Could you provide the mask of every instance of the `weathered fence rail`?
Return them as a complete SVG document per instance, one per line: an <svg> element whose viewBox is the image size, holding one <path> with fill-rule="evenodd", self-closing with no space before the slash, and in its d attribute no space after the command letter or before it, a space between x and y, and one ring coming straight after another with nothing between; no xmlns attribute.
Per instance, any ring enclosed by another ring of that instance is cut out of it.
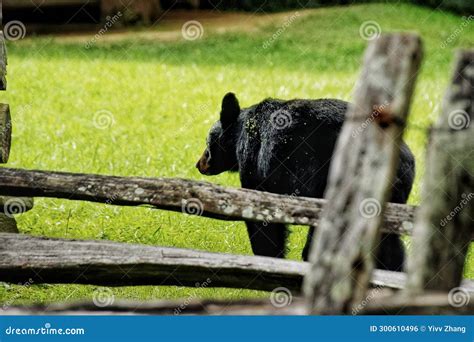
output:
<svg viewBox="0 0 474 342"><path fill-rule="evenodd" d="M317 225L326 200L322 199L287 196L245 189L228 188L213 184L182 179L160 178L138 178L56 172L36 171L2 168L0 174L0 195L61 198L71 200L81 200L125 206L146 206L226 220L246 220L265 221L271 223L279 223L309 225ZM412 224L416 207L407 205L389 203L385 212L384 231L400 234L411 234Z"/></svg>
<svg viewBox="0 0 474 342"><path fill-rule="evenodd" d="M196 282L202 282L210 278L209 287L221 287L244 288L270 291L279 286L284 286L294 291L299 291L307 265L301 262L261 257L212 253L183 249L117 243L106 241L76 241L60 239L50 239L4 233L0 235L0 280L22 284L30 278L36 283L68 283L91 284L111 286L140 285L160 285L195 286Z"/></svg>
<svg viewBox="0 0 474 342"><path fill-rule="evenodd" d="M196 282L204 282L208 277L212 280L205 286L212 287L246 288L258 290L269 291L282 286L296 294L300 292L303 278L309 272L310 263L304 262L264 257L214 253L184 249L141 245L102 241L56 239L4 233L0 233L0 280L15 283L25 283L32 278L34 284L49 283L75 283L108 286L143 285L159 285L196 286ZM375 270L371 277L371 282L374 287L383 287L395 289L403 289L407 278L404 273L379 270ZM463 287L468 291L474 292L474 281L464 280Z"/></svg>
<svg viewBox="0 0 474 342"><path fill-rule="evenodd" d="M306 315L305 301L300 298L293 298L289 306L276 307L267 299L242 300L238 301L208 300L195 300L188 302L184 305L182 300L168 301L150 301L146 302L134 301L115 301L111 304L100 308L92 302L84 302L35 305L31 306L13 306L3 312L8 315L89 315L93 314L110 315L177 315L280 315ZM445 293L439 292L428 292L409 299L393 296L387 293L380 294L377 290L373 290L367 294L372 299L355 314L372 315L471 315L474 310L474 302L469 302L464 306L455 309L450 303Z"/></svg>

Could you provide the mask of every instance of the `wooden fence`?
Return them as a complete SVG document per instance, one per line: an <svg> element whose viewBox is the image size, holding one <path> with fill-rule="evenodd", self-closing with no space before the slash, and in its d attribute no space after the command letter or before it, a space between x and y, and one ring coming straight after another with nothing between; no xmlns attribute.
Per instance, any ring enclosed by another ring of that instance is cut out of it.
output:
<svg viewBox="0 0 474 342"><path fill-rule="evenodd" d="M0 281L16 283L73 283L109 286L156 285L192 286L208 278L210 287L244 288L271 291L283 288L296 296L290 305L270 305L268 299L232 302L212 301L192 301L183 313L196 314L368 314L473 313L474 301L469 300L474 290L474 281L461 279L468 247L473 237L472 207L474 163L471 155L474 148L474 134L471 122L473 115L474 51L460 51L456 58L454 74L443 104L442 114L431 133L421 207L389 203L391 183L397 164L397 151L409 112L409 106L422 56L421 41L415 34L389 34L369 43L354 99L354 105L350 108L337 145L331 168L326 199L293 197L243 189L226 188L208 183L179 179L137 178L0 168L0 233ZM140 206L181 212L190 203L198 204L192 213L223 220L249 220L315 226L317 231L309 262L303 262L262 257L211 253L193 250L128 244L104 241L82 241L36 237L18 234L13 216L33 208L33 197L48 197L104 203L125 206ZM117 301L105 307L84 303L5 307L4 314L127 313L170 314L183 301L135 303ZM379 243L381 231L413 236L406 274L374 269L374 256L372 252ZM11 123L8 105L0 105L1 162L7 162L10 148ZM0 80L4 80L6 60L3 38L0 34ZM360 214L361 204L369 200L378 206L375 214ZM453 294L466 296L463 306L453 302ZM363 121L367 126L357 135L351 134ZM459 126L459 118L467 122ZM456 210L462 202L463 210Z"/></svg>

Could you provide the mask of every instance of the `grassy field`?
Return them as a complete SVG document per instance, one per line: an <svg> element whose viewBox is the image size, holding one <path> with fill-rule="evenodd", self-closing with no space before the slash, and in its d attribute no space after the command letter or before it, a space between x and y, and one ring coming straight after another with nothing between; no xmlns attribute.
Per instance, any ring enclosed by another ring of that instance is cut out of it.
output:
<svg viewBox="0 0 474 342"><path fill-rule="evenodd" d="M176 28L169 25L134 32L111 40L107 33L88 48L84 47L94 33L84 38L33 37L9 43L9 91L1 95L1 102L10 103L14 125L13 147L8 167L108 174L125 176L178 177L209 181L239 187L238 176L229 174L208 178L199 174L194 166L204 147L207 130L217 118L221 98L228 91L235 91L244 107L268 97L293 98L312 98L331 97L350 100L366 42L359 34L360 25L367 20L375 20L383 31L416 31L422 35L425 46L425 57L412 107L410 125L405 138L417 157L417 180L410 201L414 205L420 201L420 183L423 173L426 132L419 127L426 127L439 115L441 99L448 82L454 48L474 46L473 26L464 25L461 17L409 5L369 5L302 11L266 49L262 47L282 25L285 19L280 13L272 20L264 16L247 16L240 28L220 33L219 26L203 20L204 36L197 41L185 41L180 34L181 22ZM250 254L251 250L244 225L142 208L124 208L63 200L37 199L34 210L17 217L21 232L36 235L85 239L106 239L115 241L190 248L227 253ZM27 287L0 284L0 303L89 299L97 287L73 285L34 285ZM186 289L171 287L125 287L112 289L117 298L136 299L153 299L197 296L235 298L250 295L265 295L255 291L220 289ZM289 243L289 257L299 260L307 228L293 227ZM474 278L474 252L471 247L470 259L464 275ZM450 44L442 45L454 32L458 32ZM170 37L174 39L160 39L160 35ZM100 115L105 115L105 122L100 121Z"/></svg>

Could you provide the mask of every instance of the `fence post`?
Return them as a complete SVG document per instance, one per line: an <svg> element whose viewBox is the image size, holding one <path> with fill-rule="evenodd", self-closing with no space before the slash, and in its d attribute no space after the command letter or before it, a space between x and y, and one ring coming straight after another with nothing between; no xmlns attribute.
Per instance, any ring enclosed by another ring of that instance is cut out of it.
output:
<svg viewBox="0 0 474 342"><path fill-rule="evenodd" d="M18 233L16 221L13 215L26 211L32 208L33 204L33 199L29 198L14 198L0 197L0 232ZM9 105L0 103L0 164L8 162L10 152L12 127ZM0 1L0 91L6 90L7 56L4 37L2 29L2 4Z"/></svg>
<svg viewBox="0 0 474 342"><path fill-rule="evenodd" d="M310 312L314 314L334 314L351 312L353 307L361 302L366 294L374 266L373 252L376 248L386 202L390 195L392 180L396 169L402 132L407 115L414 84L422 56L421 42L418 36L409 34L394 34L383 36L370 43L365 54L362 74L356 87L354 103L349 109L336 148L332 162L326 195L327 201L310 255L311 269L304 280L303 288Z"/></svg>
<svg viewBox="0 0 474 342"><path fill-rule="evenodd" d="M408 271L407 292L413 294L426 290L449 290L459 286L462 278L463 268L473 229L474 197L474 159L472 153L474 149L474 126L472 121L474 116L474 50L459 52L452 80L444 99L441 116L433 128L427 155L426 171L422 193L422 203L416 216L411 252L407 261Z"/></svg>
<svg viewBox="0 0 474 342"><path fill-rule="evenodd" d="M9 106L5 104L0 103L0 163L7 163L9 157L11 142L11 120Z"/></svg>
<svg viewBox="0 0 474 342"><path fill-rule="evenodd" d="M6 52L5 41L3 32L2 15L2 4L0 1L0 90L5 90L6 88L6 74L7 56Z"/></svg>

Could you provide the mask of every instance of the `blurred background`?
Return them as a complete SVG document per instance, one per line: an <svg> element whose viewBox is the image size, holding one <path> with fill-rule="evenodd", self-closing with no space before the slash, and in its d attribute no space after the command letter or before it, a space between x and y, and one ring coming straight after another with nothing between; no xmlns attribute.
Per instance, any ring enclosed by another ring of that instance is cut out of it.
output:
<svg viewBox="0 0 474 342"><path fill-rule="evenodd" d="M169 0L3 0L6 20L16 19L24 22L49 24L98 23L119 11L125 13L121 23L150 23L160 18L166 11L179 9L192 10L247 11L261 13L289 10L299 8L314 8L330 6L347 5L362 3L375 3L381 1L367 0L358 0L354 1L346 0L278 0L274 1L260 0ZM465 15L474 13L474 2L470 0L385 0L387 4L395 4L403 2L421 5L437 9L446 10Z"/></svg>

